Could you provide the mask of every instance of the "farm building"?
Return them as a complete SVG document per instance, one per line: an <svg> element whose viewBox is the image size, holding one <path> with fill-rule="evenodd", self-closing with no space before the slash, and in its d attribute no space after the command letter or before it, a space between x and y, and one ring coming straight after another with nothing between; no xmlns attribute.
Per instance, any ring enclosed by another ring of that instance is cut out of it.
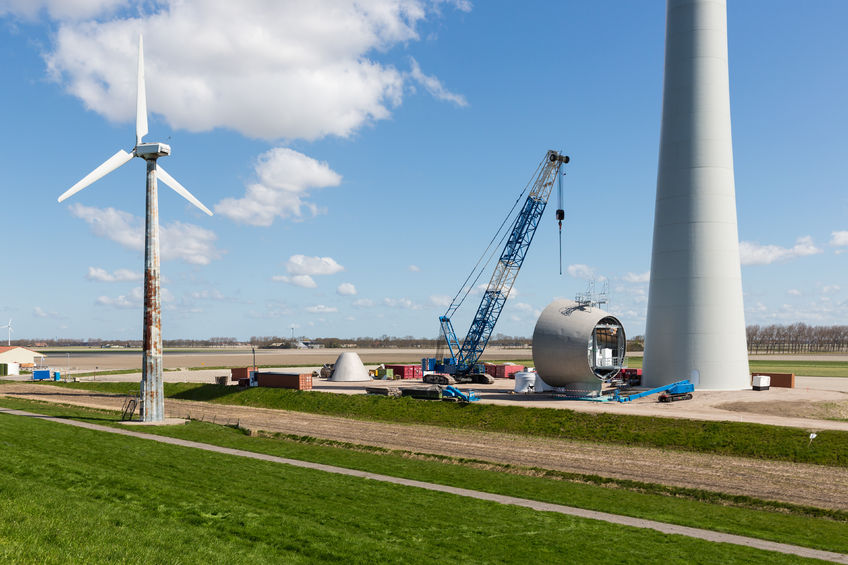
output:
<svg viewBox="0 0 848 565"><path fill-rule="evenodd" d="M0 364L5 363L15 363L23 365L30 364L34 364L36 359L40 359L44 357L42 353L21 347L15 346L4 346L0 348Z"/></svg>

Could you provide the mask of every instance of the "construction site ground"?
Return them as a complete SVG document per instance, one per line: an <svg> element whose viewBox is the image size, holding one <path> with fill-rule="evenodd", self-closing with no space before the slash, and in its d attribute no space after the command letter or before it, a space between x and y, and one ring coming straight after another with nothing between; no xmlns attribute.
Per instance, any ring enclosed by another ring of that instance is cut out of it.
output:
<svg viewBox="0 0 848 565"><path fill-rule="evenodd" d="M199 419L224 424L236 424L243 428L327 439L361 445L369 445L424 454L434 454L527 467L534 467L742 495L758 498L831 509L848 510L848 469L657 449L580 442L428 426L364 421L304 413L167 399L165 412L168 417ZM124 396L19 382L0 385L0 395L103 409L120 410ZM610 406L547 400L530 400L541 404L550 402L562 407L633 410L639 404ZM346 392L354 392L350 383L321 383L321 388L338 390L342 384ZM677 418L686 413L675 403ZM510 402L521 402L528 399L516 398ZM648 400L644 406L657 403Z"/></svg>
<svg viewBox="0 0 848 565"><path fill-rule="evenodd" d="M474 389L483 403L516 405L530 407L564 409L586 412L604 412L715 421L732 421L796 427L811 431L830 429L848 431L848 378L798 376L795 381L795 389L771 387L769 391L696 391L693 400L665 403L658 402L656 395L625 403L577 401L557 398L552 393L514 394L514 380L498 379L491 385L460 385L461 390ZM365 387L397 387L424 386L420 380L375 380L363 382L332 382L325 379L313 379L313 390L345 394L365 394ZM163 375L165 382L215 383L216 377L229 377L230 373L228 369L180 370L166 371ZM141 372L128 374L81 377L80 380L107 382L140 382ZM320 366L308 367L280 367L266 370L298 373L317 371ZM20 380L29 379L21 375Z"/></svg>

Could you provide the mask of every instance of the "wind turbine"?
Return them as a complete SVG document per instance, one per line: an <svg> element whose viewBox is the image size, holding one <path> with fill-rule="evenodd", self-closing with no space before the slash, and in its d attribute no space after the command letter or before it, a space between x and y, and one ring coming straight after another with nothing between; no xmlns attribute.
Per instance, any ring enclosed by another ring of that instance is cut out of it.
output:
<svg viewBox="0 0 848 565"><path fill-rule="evenodd" d="M12 330L13 332L12 325L12 320L10 317L8 324L4 326L0 326L0 328L8 328L8 337L7 346L10 346L11 336Z"/></svg>
<svg viewBox="0 0 848 565"><path fill-rule="evenodd" d="M141 419L146 422L164 422L164 398L162 374L162 353L159 238L157 177L191 203L210 216L212 212L201 203L184 187L162 168L157 165L157 158L171 154L169 145L156 142L143 143L143 138L148 132L148 127L144 75L143 40L140 34L138 50L136 137L135 145L131 152L120 150L69 189L58 198L59 203L130 161L134 156L146 160L146 203L143 349L143 369L141 387Z"/></svg>

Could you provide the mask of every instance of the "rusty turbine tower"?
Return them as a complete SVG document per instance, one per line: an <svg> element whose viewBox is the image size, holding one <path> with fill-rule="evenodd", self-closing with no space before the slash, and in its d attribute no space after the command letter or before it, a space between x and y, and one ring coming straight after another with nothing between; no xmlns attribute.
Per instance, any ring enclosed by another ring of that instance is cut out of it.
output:
<svg viewBox="0 0 848 565"><path fill-rule="evenodd" d="M131 152L120 150L69 189L58 198L59 203L137 157L144 159L147 165L146 184L145 258L144 287L143 365L142 372L140 414L144 422L164 422L164 400L162 370L162 350L160 282L159 233L157 185L157 177L191 203L210 216L212 212L201 203L184 187L163 169L157 165L157 158L170 155L170 148L167 144L155 142L146 143L141 140L148 132L146 98L144 80L143 39L139 35L136 131L136 144Z"/></svg>

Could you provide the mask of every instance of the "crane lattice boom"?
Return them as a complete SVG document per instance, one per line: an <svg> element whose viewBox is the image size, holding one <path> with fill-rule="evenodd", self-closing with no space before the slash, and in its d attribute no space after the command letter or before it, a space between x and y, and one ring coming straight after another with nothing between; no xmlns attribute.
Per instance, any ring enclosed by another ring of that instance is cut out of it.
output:
<svg viewBox="0 0 848 565"><path fill-rule="evenodd" d="M468 332L460 346L448 314L440 317L440 322L451 356L455 361L455 374L464 374L470 372L485 349L522 265L552 190L553 185L563 164L568 163L569 157L550 150L540 166L538 174L526 199L512 226L511 233L501 254ZM451 313L456 310L452 303L446 312Z"/></svg>

